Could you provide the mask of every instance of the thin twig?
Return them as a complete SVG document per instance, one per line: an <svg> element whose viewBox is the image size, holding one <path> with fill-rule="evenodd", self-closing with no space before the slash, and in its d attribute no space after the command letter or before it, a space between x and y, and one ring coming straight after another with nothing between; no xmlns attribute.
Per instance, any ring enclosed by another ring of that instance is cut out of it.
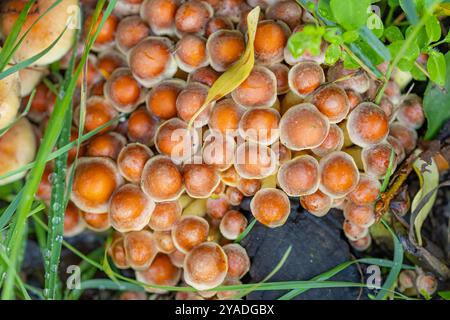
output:
<svg viewBox="0 0 450 320"><path fill-rule="evenodd" d="M391 201L393 200L398 193L400 189L407 179L409 175L413 169L412 165L419 155L413 153L409 156L398 170L395 179L391 183L389 189L381 195L380 199L376 202L376 216L378 222L389 210Z"/></svg>

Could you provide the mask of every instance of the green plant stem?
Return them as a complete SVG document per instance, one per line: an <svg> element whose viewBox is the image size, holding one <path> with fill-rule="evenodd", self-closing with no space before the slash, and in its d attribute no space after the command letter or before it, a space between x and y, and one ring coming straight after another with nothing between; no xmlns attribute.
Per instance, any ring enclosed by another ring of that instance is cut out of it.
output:
<svg viewBox="0 0 450 320"><path fill-rule="evenodd" d="M406 39L399 51L396 55L394 59L389 66L386 74L386 78L388 80L384 82L376 97L375 101L376 105L380 103L388 84L388 81L391 77L394 70L403 57L410 46L416 39L420 31L426 24L431 15L426 12L422 17L417 25L413 27L413 31L411 33ZM431 12L433 11L431 8Z"/></svg>
<svg viewBox="0 0 450 320"><path fill-rule="evenodd" d="M353 51L344 44L341 45L345 52L360 65L360 67L373 77L373 78L378 79L379 77L373 73L367 65L358 57L353 53Z"/></svg>
<svg viewBox="0 0 450 320"><path fill-rule="evenodd" d="M26 300L31 300L25 288L25 285L22 280L19 276L15 270L14 271L14 277L16 281L17 285L17 286L20 290L23 296ZM9 262L6 254L3 249L2 247L0 250L0 264L7 267L9 266Z"/></svg>
<svg viewBox="0 0 450 320"><path fill-rule="evenodd" d="M415 60L415 65L418 69L419 70L429 79L430 79L430 76L427 70L423 66L423 65L416 61Z"/></svg>
<svg viewBox="0 0 450 320"><path fill-rule="evenodd" d="M385 25L387 26L385 27L389 27L392 23L393 17L393 15L395 11L396 7L392 6L392 8L390 5L389 9L386 19Z"/></svg>

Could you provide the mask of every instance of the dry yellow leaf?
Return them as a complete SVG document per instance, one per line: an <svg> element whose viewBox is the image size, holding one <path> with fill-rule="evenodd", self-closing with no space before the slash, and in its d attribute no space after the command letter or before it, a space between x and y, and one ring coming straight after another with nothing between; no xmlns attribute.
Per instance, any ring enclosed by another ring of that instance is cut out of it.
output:
<svg viewBox="0 0 450 320"><path fill-rule="evenodd" d="M260 7L256 7L247 15L248 33L248 40L246 49L239 60L234 64L224 73L219 77L210 89L207 97L202 107L197 111L189 122L188 127L190 128L195 120L200 114L211 102L219 100L237 88L241 83L245 81L252 71L255 62L254 51L254 41L259 18L260 11Z"/></svg>
<svg viewBox="0 0 450 320"><path fill-rule="evenodd" d="M450 16L450 3L445 3L441 4L437 7L436 12L435 12L437 16Z"/></svg>

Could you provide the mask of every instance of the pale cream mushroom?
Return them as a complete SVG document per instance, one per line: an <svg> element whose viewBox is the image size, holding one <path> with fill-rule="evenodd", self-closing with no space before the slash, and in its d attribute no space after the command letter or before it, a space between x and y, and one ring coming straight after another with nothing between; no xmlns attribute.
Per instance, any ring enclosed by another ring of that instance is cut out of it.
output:
<svg viewBox="0 0 450 320"><path fill-rule="evenodd" d="M49 71L46 67L29 67L23 69L19 71L20 85L20 96L25 97L31 94L32 92L46 75L48 75Z"/></svg>
<svg viewBox="0 0 450 320"><path fill-rule="evenodd" d="M0 130L6 127L12 123L16 117L20 106L20 87L19 77L18 73L13 73L7 77L0 80Z"/></svg>
<svg viewBox="0 0 450 320"><path fill-rule="evenodd" d="M23 41L14 55L15 60L20 62L30 58L41 52L52 45L58 38L62 34L56 45L46 54L34 63L41 66L50 64L62 58L68 52L72 45L75 32L78 26L80 8L78 0L63 0L53 8L31 28L30 32L25 37ZM0 33L6 38L11 31L22 10L23 10L27 2L23 0L5 0L0 5ZM37 0L32 6L29 12L26 20L17 39L21 38L38 18L50 8L54 4L55 0Z"/></svg>
<svg viewBox="0 0 450 320"><path fill-rule="evenodd" d="M23 118L8 130L4 135L0 137L0 177L27 164L34 160L36 149L36 139L32 126L27 119ZM26 171L22 172L0 180L0 185L4 185L19 179L25 176Z"/></svg>

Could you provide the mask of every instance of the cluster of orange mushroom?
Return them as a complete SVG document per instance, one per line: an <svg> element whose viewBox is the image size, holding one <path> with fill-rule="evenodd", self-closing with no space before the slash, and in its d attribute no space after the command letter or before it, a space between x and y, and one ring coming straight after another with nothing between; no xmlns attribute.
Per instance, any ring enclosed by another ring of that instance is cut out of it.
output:
<svg viewBox="0 0 450 320"><path fill-rule="evenodd" d="M88 65L87 81L90 95L86 103L84 129L85 134L107 123L113 123L80 147L80 158L75 161L77 149L68 155L74 171L71 199L65 216L65 236L76 235L86 227L99 233L113 227L115 233L108 253L118 268L133 268L139 281L152 285L174 286L181 282L198 290L198 294L177 293L177 298L231 298L233 293L212 291L218 285L239 283L250 267L250 260L244 248L233 241L247 228L248 220L237 208L245 197L251 197L251 213L257 221L270 228L282 226L291 212L291 201L298 201L312 215L323 217L332 208L342 208L345 220L342 230L357 250L367 249L371 241L368 229L375 221L374 204L379 196L381 183L388 169L391 152L395 152L394 166L398 165L416 146L418 128L425 122L420 98L411 94L402 97L399 88L392 80L380 105L373 103L378 83L362 70L346 70L341 62L331 67L324 64L324 54L313 56L307 52L296 59L287 48L288 37L310 22L311 16L293 0L204 0L122 0L101 30ZM254 43L256 63L247 79L225 98L205 105L208 90L223 73L239 60L247 45L247 15L255 5L262 8ZM52 94L45 85L39 85L31 109L32 120L41 122L42 131L51 110ZM37 196L49 201L52 165L49 163ZM74 114L73 140L77 137L81 107L76 107ZM86 29L93 22L87 0ZM148 288L150 292L163 293L163 289ZM125 119L114 121L120 114L127 114Z"/></svg>

